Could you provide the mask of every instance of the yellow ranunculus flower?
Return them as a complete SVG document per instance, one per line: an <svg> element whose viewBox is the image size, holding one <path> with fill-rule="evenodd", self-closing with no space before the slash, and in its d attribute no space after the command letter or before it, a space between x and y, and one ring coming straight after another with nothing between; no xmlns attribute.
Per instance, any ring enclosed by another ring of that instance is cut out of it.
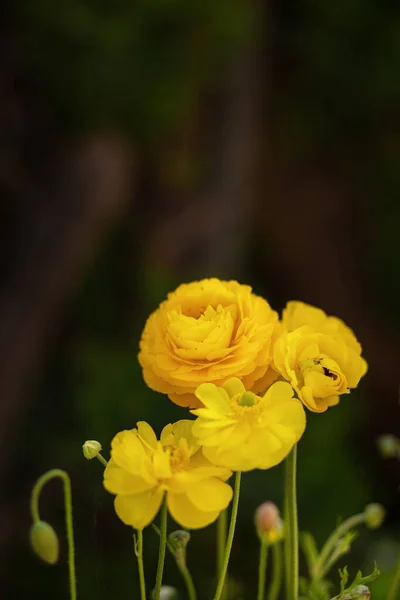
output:
<svg viewBox="0 0 400 600"><path fill-rule="evenodd" d="M367 369L367 363L361 356L361 347L352 330L336 317L327 316L321 309L299 302L293 301L287 304L282 320L283 330L274 347L274 365L281 376L292 384L302 402L313 412L323 412L339 402L339 396L350 392L350 388L355 388Z"/></svg>
<svg viewBox="0 0 400 600"><path fill-rule="evenodd" d="M234 375L243 381L246 388L258 392L264 391L278 376L270 366L272 359L273 342L279 333L278 316L264 299L253 294L251 287L232 281L223 281L213 278L181 285L169 296L148 319L143 332L140 346L139 361L143 369L143 376L148 386L156 391L167 394L172 401L179 405L194 408L200 407L201 403L193 393L201 383L210 382L220 385Z"/></svg>
<svg viewBox="0 0 400 600"><path fill-rule="evenodd" d="M220 512L228 506L232 496L232 488L225 482L231 475L231 471L211 464L204 456L197 441L191 432L194 421L182 420L164 427L159 442L151 426L144 422L139 422L136 429L119 432L112 441L111 458L104 472L104 487L115 495L115 512L124 523L140 530L152 522L159 510L165 494L170 514L181 526L194 529L204 527L216 520Z"/></svg>
<svg viewBox="0 0 400 600"><path fill-rule="evenodd" d="M195 394L205 406L191 412L198 416L192 430L202 446L204 455L213 463L237 471L248 471L256 468L265 469L275 466L284 459L303 434L306 424L305 411L300 401L293 397L293 388L287 383L282 381L274 383L262 398L246 390L239 378L232 378L220 387L208 383L200 385Z"/></svg>

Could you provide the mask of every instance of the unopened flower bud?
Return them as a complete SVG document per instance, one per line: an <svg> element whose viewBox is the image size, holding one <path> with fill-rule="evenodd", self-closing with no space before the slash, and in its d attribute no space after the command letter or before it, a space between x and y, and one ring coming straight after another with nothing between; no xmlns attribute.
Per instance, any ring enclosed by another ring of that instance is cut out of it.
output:
<svg viewBox="0 0 400 600"><path fill-rule="evenodd" d="M369 600L371 595L370 591L368 587L364 585L357 585L349 594L345 594L342 598L342 600Z"/></svg>
<svg viewBox="0 0 400 600"><path fill-rule="evenodd" d="M170 544L175 551L181 549L185 549L187 545L190 540L190 536L189 532L182 530L178 530L171 532L168 537L168 540Z"/></svg>
<svg viewBox="0 0 400 600"><path fill-rule="evenodd" d="M377 445L380 452L384 458L390 458L394 457L399 456L400 452L400 440L395 436L391 434L386 434L379 437L377 441Z"/></svg>
<svg viewBox="0 0 400 600"><path fill-rule="evenodd" d="M30 542L34 551L41 559L50 564L54 564L57 562L59 553L59 545L57 535L52 526L43 521L37 521L31 526L30 533Z"/></svg>
<svg viewBox="0 0 400 600"><path fill-rule="evenodd" d="M94 440L88 440L83 444L82 448L84 457L89 460L94 458L98 456L102 449L101 445L98 441Z"/></svg>
<svg viewBox="0 0 400 600"><path fill-rule="evenodd" d="M265 502L259 506L256 510L254 519L258 535L262 538L266 538L269 544L275 543L283 538L283 524L281 519L279 510L275 504L271 502Z"/></svg>
<svg viewBox="0 0 400 600"><path fill-rule="evenodd" d="M375 529L380 527L385 517L385 511L384 507L380 504L376 503L371 503L366 506L364 511L366 522L367 527L371 529Z"/></svg>
<svg viewBox="0 0 400 600"><path fill-rule="evenodd" d="M173 532L168 536L169 544L174 554L176 560L178 564L182 566L186 564L186 547L190 539L190 535L187 531L181 530L177 530Z"/></svg>
<svg viewBox="0 0 400 600"><path fill-rule="evenodd" d="M160 597L159 595L160 600L178 600L178 597L177 590L171 586L166 586L162 585L160 591Z"/></svg>

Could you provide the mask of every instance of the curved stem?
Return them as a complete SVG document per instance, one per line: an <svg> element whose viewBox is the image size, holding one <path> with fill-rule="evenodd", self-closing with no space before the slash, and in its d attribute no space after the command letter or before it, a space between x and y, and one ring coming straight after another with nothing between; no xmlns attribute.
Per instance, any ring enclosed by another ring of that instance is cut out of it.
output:
<svg viewBox="0 0 400 600"><path fill-rule="evenodd" d="M272 563L272 575L271 584L268 591L267 600L278 600L282 581L282 550L281 543L275 543L272 547L273 562Z"/></svg>
<svg viewBox="0 0 400 600"><path fill-rule="evenodd" d="M160 534L160 542L159 549L158 562L155 586L153 594L153 600L159 600L162 582L164 566L166 550L167 540L167 503L165 497L161 509Z"/></svg>
<svg viewBox="0 0 400 600"><path fill-rule="evenodd" d="M263 536L260 541L259 569L258 574L258 587L257 600L263 600L265 596L266 573L267 565L268 551L269 545L267 540Z"/></svg>
<svg viewBox="0 0 400 600"><path fill-rule="evenodd" d="M400 585L400 559L397 564L394 576L386 598L386 600L394 600L398 597L398 593Z"/></svg>
<svg viewBox="0 0 400 600"><path fill-rule="evenodd" d="M350 530L359 525L365 522L365 513L359 513L347 519L336 528L328 538L323 547L314 566L313 573L313 581L318 581L324 574L326 570L325 568L328 558L341 538Z"/></svg>
<svg viewBox="0 0 400 600"><path fill-rule="evenodd" d="M186 564L179 561L176 562L185 582L189 600L197 600L196 590L189 570Z"/></svg>
<svg viewBox="0 0 400 600"><path fill-rule="evenodd" d="M146 600L146 588L144 571L143 554L143 530L137 530L137 547L135 543L135 552L137 557L139 578L140 588L140 596L141 600Z"/></svg>
<svg viewBox="0 0 400 600"><path fill-rule="evenodd" d="M219 579L215 595L213 600L221 600L224 584L231 552L237 517L240 491L241 472L236 472L234 492L233 496L231 517L226 546L225 548L224 559L221 571L219 575Z"/></svg>
<svg viewBox="0 0 400 600"><path fill-rule="evenodd" d="M286 459L285 486L285 504L286 530L287 534L285 544L286 591L287 595L287 600L298 600L299 572L298 541L298 524L297 501L296 479L297 459L297 446L296 444Z"/></svg>
<svg viewBox="0 0 400 600"><path fill-rule="evenodd" d="M47 482L54 478L59 478L63 481L64 494L65 521L68 547L68 560L69 576L70 600L76 600L77 596L76 585L75 556L75 550L73 526L71 484L69 476L65 471L58 469L52 469L43 474L36 482L32 491L30 505L32 518L34 522L40 521L39 506L39 500L42 489Z"/></svg>

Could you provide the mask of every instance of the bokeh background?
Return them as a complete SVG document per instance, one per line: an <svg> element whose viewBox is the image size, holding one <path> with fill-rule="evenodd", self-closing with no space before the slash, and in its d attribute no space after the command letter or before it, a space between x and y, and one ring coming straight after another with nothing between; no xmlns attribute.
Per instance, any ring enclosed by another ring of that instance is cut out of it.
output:
<svg viewBox="0 0 400 600"><path fill-rule="evenodd" d="M107 455L109 442L117 431L134 426L137 420L149 420L158 432L167 423L187 414L144 386L137 360L138 342L146 317L178 283L212 275L248 283L280 311L288 299L302 299L344 319L356 330L371 368L359 389L323 415L309 415L309 425L299 450L300 527L313 531L320 544L338 519L360 511L369 500L382 502L388 509L386 524L377 532L363 532L354 544L354 553L340 564L372 571L374 558L384 573L373 589L376 600L383 598L386 582L400 549L399 464L380 458L375 438L384 432L399 433L399 330L400 50L400 11L395 0L298 0L289 4L275 0L119 0L111 3L103 0L37 0L7 4L2 9L0 72L1 124L0 183L1 188L0 407L0 588L5 599L68 598L62 496L59 481L49 484L41 503L43 517L58 529L62 546L60 563L53 568L40 563L28 548L30 486L43 471L56 466L68 470L73 480L79 596L88 600L137 598L137 576L131 531L113 514L112 497L102 489L101 464L85 461L80 451L84 439L100 439ZM245 478L231 573L236 582L234 598L255 598L257 542L253 527L253 511L262 500L282 501L282 469L253 473ZM214 560L213 526L193 535L188 560L203 600L211 597ZM151 585L155 573L157 538L150 528L145 535L147 574ZM183 588L173 563L168 556L165 582Z"/></svg>

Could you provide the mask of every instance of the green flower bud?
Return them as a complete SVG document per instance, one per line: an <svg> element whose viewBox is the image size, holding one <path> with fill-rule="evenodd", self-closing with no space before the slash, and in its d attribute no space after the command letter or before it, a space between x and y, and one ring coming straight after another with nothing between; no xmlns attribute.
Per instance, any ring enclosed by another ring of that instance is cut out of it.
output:
<svg viewBox="0 0 400 600"><path fill-rule="evenodd" d="M181 530L176 530L168 536L169 545L173 552L178 565L185 566L186 562L186 547L190 539L190 535L187 531Z"/></svg>
<svg viewBox="0 0 400 600"><path fill-rule="evenodd" d="M369 600L371 595L370 591L368 587L364 585L357 585L349 594L345 594L342 598L342 600Z"/></svg>
<svg viewBox="0 0 400 600"><path fill-rule="evenodd" d="M376 503L371 503L366 506L364 512L367 527L371 529L375 529L380 527L385 517L385 511L384 507L380 504Z"/></svg>
<svg viewBox="0 0 400 600"><path fill-rule="evenodd" d="M31 545L36 555L49 564L54 564L57 562L59 553L59 545L57 535L52 526L45 522L41 521L37 521L31 526L30 533L30 539Z"/></svg>
<svg viewBox="0 0 400 600"><path fill-rule="evenodd" d="M384 458L390 458L394 457L399 456L400 452L400 440L395 436L391 434L387 434L379 437L377 441L377 445L380 452Z"/></svg>
<svg viewBox="0 0 400 600"><path fill-rule="evenodd" d="M189 532L182 530L177 530L168 535L168 540L171 546L175 552L179 550L184 550L190 540L190 536Z"/></svg>
<svg viewBox="0 0 400 600"><path fill-rule="evenodd" d="M84 457L89 460L94 458L98 456L102 449L101 445L98 441L94 440L88 440L83 444L82 448Z"/></svg>

